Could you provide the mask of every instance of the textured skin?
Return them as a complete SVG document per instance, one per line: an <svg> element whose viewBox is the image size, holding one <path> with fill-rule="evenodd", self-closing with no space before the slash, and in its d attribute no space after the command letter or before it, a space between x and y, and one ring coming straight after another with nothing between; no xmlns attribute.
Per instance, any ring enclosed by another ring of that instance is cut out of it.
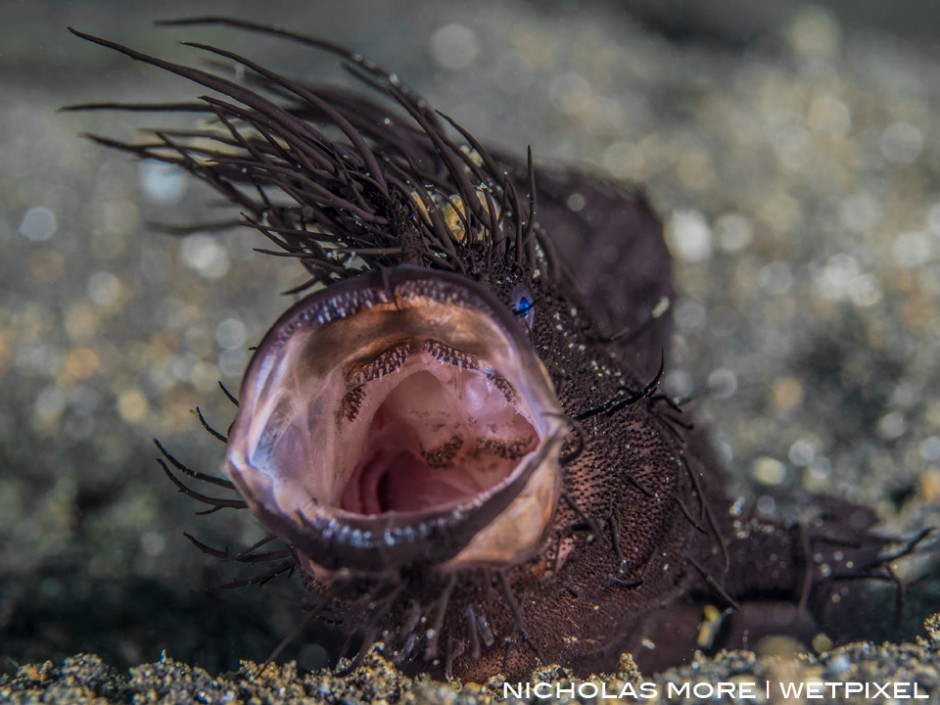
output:
<svg viewBox="0 0 940 705"><path fill-rule="evenodd" d="M598 653L571 654L569 662L585 672L614 666L621 650L631 651L643 669L656 670L689 660L696 649L753 648L763 636L786 633L807 645L821 632L837 642L863 637L885 637L891 630L890 610L874 608L895 596L873 589L870 577L890 581L881 557L887 541L869 533L874 521L871 511L831 500L793 511L793 521L775 522L757 518L749 507L732 514L722 490L722 471L702 431L681 431L681 438L666 433L649 467L621 455L612 439L636 437L662 427L642 415L632 428L600 420L588 431L594 442L594 462L569 468L570 490L597 516L617 515L625 558L642 557L644 585L628 590L586 589L607 616L596 625L607 638L598 642ZM602 330L637 329L661 296L675 296L670 256L663 240L661 226L641 190L577 172L538 172L540 221L568 265L572 282ZM614 347L623 368L654 374L662 355L668 357L671 316L667 311L631 343ZM590 546L571 564L573 584L602 583L612 564L603 547ZM695 507L695 491L684 472L675 470L678 458L696 473L704 498L714 511L714 526L693 527L676 502ZM674 498L671 523L657 512L658 506L635 490L611 496L607 487L622 486L627 475ZM697 644L705 604L727 609L734 600L715 639L708 645ZM583 197L583 207L575 214L567 206L573 193ZM610 503L595 502L595 486ZM719 540L700 531L716 531ZM622 476L615 480L610 477L619 468Z"/></svg>
<svg viewBox="0 0 940 705"><path fill-rule="evenodd" d="M662 227L644 193L633 185L619 184L589 173L540 168L537 172L538 204L537 218L556 248L565 266L572 287L588 305L587 313L601 329L612 335L623 330L634 331L649 321L650 314L663 297L673 300L675 296L671 259L662 236ZM659 367L661 354L669 349L671 330L671 314L653 320L634 344L618 346L624 362L640 376L653 376ZM574 196L580 209L574 212L569 204Z"/></svg>

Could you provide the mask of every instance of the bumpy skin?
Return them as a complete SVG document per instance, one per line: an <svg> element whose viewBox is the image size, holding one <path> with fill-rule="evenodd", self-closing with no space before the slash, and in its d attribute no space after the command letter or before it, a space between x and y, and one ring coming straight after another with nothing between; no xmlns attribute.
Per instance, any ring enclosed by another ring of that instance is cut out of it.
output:
<svg viewBox="0 0 940 705"><path fill-rule="evenodd" d="M733 609L704 647L752 645L762 633L782 632L809 639L820 630L841 639L869 594L867 577L892 578L882 553L887 543L869 533L870 517L850 507L808 508L805 516L787 525L758 519L722 497L720 470L702 433L686 429L685 413L657 393L658 372L669 354L670 314L651 318L659 303L674 296L671 266L660 223L641 192L588 174L532 168L491 157L469 134L470 149L462 149L434 111L387 73L341 48L274 29L230 21L203 20L281 36L341 55L371 84L392 96L417 124L384 106L342 91L292 82L236 56L252 78L246 86L143 55L107 41L84 37L212 88L224 98L175 106L222 119L224 126L206 131L207 141L185 132L140 145L96 138L109 146L176 164L210 183L239 207L251 224L308 267L312 280L328 286L363 270L408 264L450 269L481 283L512 308L512 292L519 283L529 286L535 302L530 342L548 370L572 429L562 470L565 495L537 552L524 563L447 573L423 562L396 575L323 582L308 575L312 604L366 644L382 638L390 654L412 669L481 680L500 672L519 679L540 663L559 663L582 674L613 669L622 650L632 650L643 668L658 668L688 659L697 646L704 605ZM464 207L462 225L444 225L435 204L455 193L471 206L482 192L494 199L482 209ZM278 186L292 203L278 206L251 191ZM345 248L362 253L336 265ZM328 135L317 132L324 122L341 127ZM320 245L327 236L337 249L326 254Z"/></svg>
<svg viewBox="0 0 940 705"><path fill-rule="evenodd" d="M616 348L622 362L642 377L653 377L670 346L671 316L667 308L659 317L650 318L664 298L671 304L675 296L671 259L662 236L662 226L644 193L633 185L616 183L589 173L541 168L537 171L538 205L537 218L565 264L567 284L589 306L583 315L590 318L598 329L613 335L623 333Z"/></svg>
<svg viewBox="0 0 940 705"><path fill-rule="evenodd" d="M608 545L583 547L570 564L573 585L606 584L594 603L608 616L599 622L601 639L596 653L572 653L568 661L584 672L614 667L621 651L630 651L644 670L658 670L690 659L696 648L714 652L721 648L753 648L764 635L787 634L808 645L820 632L836 641L888 635L893 611L882 608L896 596L873 588L872 580L893 580L883 552L889 542L869 532L875 521L871 511L832 500L792 508L794 520L785 523L758 518L750 507L736 507L723 495L721 469L702 430L683 429L664 434L654 419L640 417L635 423L647 433L660 432L665 457L656 456L652 478L625 456L615 439L625 439L624 447L640 434L628 426L601 417L589 430L588 452L600 460L582 467L579 460L568 471L570 491L599 517L612 517L619 529L625 559L642 554L642 585L618 591L605 576L616 574ZM571 282L602 330L634 330L648 322L643 334L622 346L611 346L621 367L654 374L662 356L668 357L671 317L668 312L649 324L647 316L662 297L674 297L671 262L659 222L641 191L584 173L538 172L540 221L571 267ZM635 478L641 486L667 496L673 521L659 521L656 503L635 489L605 504L591 500L593 488L630 485ZM699 642L706 604L726 611L713 638ZM576 214L567 207L576 194L583 205ZM712 523L698 509L710 506ZM609 477L618 468L621 474L615 481ZM694 526L680 505L693 514ZM595 342L593 354L604 348ZM693 488L690 472L698 479Z"/></svg>

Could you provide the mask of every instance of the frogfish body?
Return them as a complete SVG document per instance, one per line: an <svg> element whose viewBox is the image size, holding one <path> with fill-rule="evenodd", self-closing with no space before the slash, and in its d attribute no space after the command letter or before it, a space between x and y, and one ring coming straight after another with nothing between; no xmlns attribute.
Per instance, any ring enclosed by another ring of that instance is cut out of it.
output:
<svg viewBox="0 0 940 705"><path fill-rule="evenodd" d="M723 495L721 472L704 435L659 387L669 349L673 275L659 220L639 189L586 173L550 169L491 153L456 122L438 113L393 75L344 48L279 29L216 17L174 24L221 24L292 41L336 55L386 103L343 90L297 82L223 49L192 45L245 68L241 80L161 60L91 35L76 35L191 80L214 92L192 103L169 105L94 104L74 107L197 112L198 130L157 132L148 142L124 143L96 136L103 144L178 166L213 186L242 213L245 221L310 272L308 292L273 325L258 346L245 374L223 464L228 480L211 480L236 494L224 499L188 491L215 505L247 507L285 547L277 556L298 568L307 583L310 617L329 612L364 650L382 640L386 654L409 669L481 680L498 673L521 678L539 664L558 663L579 673L612 670L626 650L647 670L680 663L699 649L754 645L763 635L783 633L808 642L822 632L835 641L856 636L849 629L872 598L871 583L892 579L891 566L890 542L870 533L871 516L856 508L827 502L786 523L766 521Z"/></svg>

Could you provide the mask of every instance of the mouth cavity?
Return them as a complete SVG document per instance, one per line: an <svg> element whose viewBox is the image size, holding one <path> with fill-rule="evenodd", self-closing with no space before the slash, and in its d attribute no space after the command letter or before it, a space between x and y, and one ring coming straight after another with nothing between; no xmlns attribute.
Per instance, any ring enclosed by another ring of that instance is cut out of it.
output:
<svg viewBox="0 0 940 705"><path fill-rule="evenodd" d="M480 362L473 357L432 338L414 338L396 343L370 360L350 363L346 377L347 391L341 402L337 427L343 437L341 455L358 459L342 490L339 509L363 515L379 515L389 512L419 512L446 507L472 498L506 480L522 458L537 445L537 431L520 411L512 387L499 373L480 369Z"/></svg>
<svg viewBox="0 0 940 705"><path fill-rule="evenodd" d="M289 310L266 335L250 364L242 386L239 411L229 435L225 467L258 519L291 545L307 568L326 580L339 572L362 574L385 573L418 564L434 564L443 571L469 565L507 565L526 559L537 547L553 514L560 490L559 452L564 426L551 385L520 324L503 304L479 285L452 274L400 266L358 277L312 294Z"/></svg>

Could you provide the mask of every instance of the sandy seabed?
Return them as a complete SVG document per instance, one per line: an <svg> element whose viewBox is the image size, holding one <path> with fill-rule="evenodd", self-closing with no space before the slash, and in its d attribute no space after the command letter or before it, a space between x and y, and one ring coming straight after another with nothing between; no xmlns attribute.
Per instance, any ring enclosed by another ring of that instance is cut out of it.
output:
<svg viewBox="0 0 940 705"><path fill-rule="evenodd" d="M229 4L232 15L286 23L351 45L391 67L481 138L522 155L528 143L541 163L577 163L644 184L665 221L682 297L674 306L677 333L666 382L673 394L698 397L690 413L710 430L728 471L730 493L753 498L773 515L780 496L829 494L873 508L891 533L905 536L940 523L940 192L940 149L935 118L940 99L940 66L932 45L901 39L858 9L843 17L822 6L782 2L762 11L729 2L713 4L713 24L682 28L605 4L555 3L549 13L523 2L479 2L469 17L445 3L418 3L407 19L379 1L346 6L279 2L277 19L248 2ZM330 59L228 33L154 30L148 20L206 10L187 3L87 3L38 2L0 7L5 94L0 116L4 163L0 178L0 584L1 701L279 702L286 701L478 701L499 695L498 684L462 688L405 678L377 656L347 678L281 666L238 665L241 659L263 660L297 618L300 591L295 580L246 594L206 592L237 575L186 544L182 527L214 545L248 546L261 535L248 516L198 518L153 464L155 435L193 467L212 471L221 453L190 413L198 404L214 424L224 429L232 413L215 382L237 387L248 349L289 303L276 294L301 282L303 272L255 254L251 232L177 240L152 234L146 223L199 221L207 194L76 138L82 130L128 136L129 116L56 114L59 105L81 101L190 99L192 87L81 42L64 29L71 25L165 56L197 61L173 43L178 38L208 39L312 80L339 75ZM907 605L908 645L854 646L788 662L736 652L655 676L652 681L857 682L916 682L937 699L937 641L918 627L940 604L934 542L898 569L914 586ZM193 666L169 659L149 664L163 649ZM619 681L639 682L628 669Z"/></svg>

